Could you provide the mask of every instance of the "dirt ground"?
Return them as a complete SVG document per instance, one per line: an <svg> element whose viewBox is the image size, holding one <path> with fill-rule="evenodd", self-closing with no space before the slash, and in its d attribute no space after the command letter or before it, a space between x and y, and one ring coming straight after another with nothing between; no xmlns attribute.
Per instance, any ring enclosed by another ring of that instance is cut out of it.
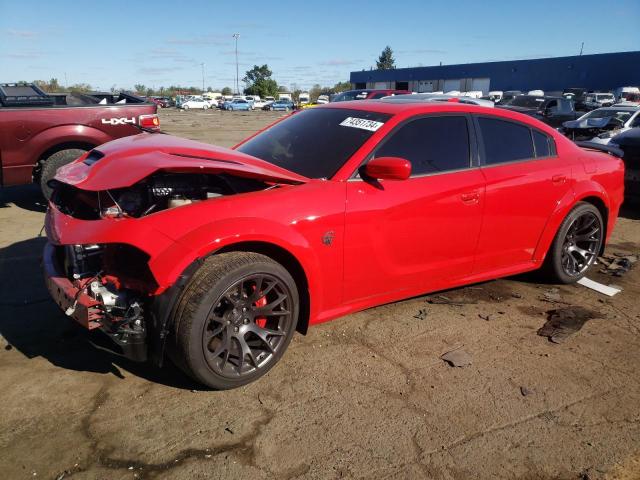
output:
<svg viewBox="0 0 640 480"><path fill-rule="evenodd" d="M38 266L44 239L40 236L45 208L34 186L3 189L0 196L0 479L295 479L371 478L390 479L639 479L640 467L640 264L620 278L593 272L591 278L624 288L612 299L580 286L541 285L528 278L510 278L418 298L369 310L314 327L307 336L296 336L280 364L258 382L234 391L214 392L200 389L170 365L160 370L121 359L93 348L49 299ZM229 146L279 116L268 112L178 112L172 109L161 114L163 128L170 133ZM638 207L625 209L606 253L640 254L640 216ZM573 326L582 328L558 345L536 334L556 309L577 313ZM448 365L439 356L456 348L469 354L472 364L457 368Z"/></svg>

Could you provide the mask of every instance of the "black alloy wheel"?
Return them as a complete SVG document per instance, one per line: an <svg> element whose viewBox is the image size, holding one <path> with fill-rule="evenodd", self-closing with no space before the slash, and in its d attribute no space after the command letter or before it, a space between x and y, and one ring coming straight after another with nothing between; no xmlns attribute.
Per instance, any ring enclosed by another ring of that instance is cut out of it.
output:
<svg viewBox="0 0 640 480"><path fill-rule="evenodd" d="M212 370L223 377L235 378L254 373L268 364L285 344L285 339L293 324L293 311L291 303L291 293L283 281L272 275L262 273L250 275L236 282L223 293L210 313L208 321L205 325L202 338L202 346L206 361Z"/></svg>
<svg viewBox="0 0 640 480"><path fill-rule="evenodd" d="M300 308L298 289L295 281L287 269L271 258L254 252L227 252L210 256L201 265L185 289L172 315L172 338L167 344L167 353L182 370L197 381L214 389L227 389L239 387L255 380L266 374L280 359L286 350L296 330Z"/></svg>
<svg viewBox="0 0 640 480"><path fill-rule="evenodd" d="M594 264L602 249L605 237L605 225L602 214L593 204L585 202L579 202L567 215L560 226L546 256L542 271L548 281L568 284L576 282L586 274L590 266Z"/></svg>
<svg viewBox="0 0 640 480"><path fill-rule="evenodd" d="M602 244L602 228L600 218L593 212L587 211L573 220L568 229L563 244L561 261L563 270L568 276L577 277L583 274L595 260Z"/></svg>

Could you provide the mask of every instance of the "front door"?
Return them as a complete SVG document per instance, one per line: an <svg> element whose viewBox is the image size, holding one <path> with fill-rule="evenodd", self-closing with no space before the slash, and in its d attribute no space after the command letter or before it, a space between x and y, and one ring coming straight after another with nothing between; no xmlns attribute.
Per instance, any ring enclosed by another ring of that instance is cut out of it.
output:
<svg viewBox="0 0 640 480"><path fill-rule="evenodd" d="M348 181L345 227L345 258L344 301L349 302L396 291L426 291L448 279L458 278L471 273L480 229L484 196L484 180L479 168L473 167L469 119L463 115L423 116L400 125L373 153L372 158L392 156L404 158L412 162L412 176L404 181L355 179Z"/></svg>

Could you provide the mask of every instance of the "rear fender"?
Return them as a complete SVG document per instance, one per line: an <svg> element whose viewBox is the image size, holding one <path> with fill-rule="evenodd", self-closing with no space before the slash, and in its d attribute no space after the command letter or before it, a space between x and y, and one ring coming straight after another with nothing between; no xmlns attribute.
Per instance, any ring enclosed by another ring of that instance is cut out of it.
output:
<svg viewBox="0 0 640 480"><path fill-rule="evenodd" d="M113 138L100 130L92 127L81 125L64 125L51 128L38 133L29 140L31 143L39 145L36 155L32 160L34 164L55 147L59 145L70 144L85 144L88 146L97 146L112 140Z"/></svg>
<svg viewBox="0 0 640 480"><path fill-rule="evenodd" d="M543 262L558 230L562 222L574 206L579 202L586 198L597 198L602 201L608 212L610 205L609 198L603 187L597 183L592 181L585 181L575 185L573 190L569 191L559 202L556 208L548 221L540 238L533 257L534 262L541 263ZM607 240L612 230L612 222L615 222L615 216L609 215L606 230Z"/></svg>

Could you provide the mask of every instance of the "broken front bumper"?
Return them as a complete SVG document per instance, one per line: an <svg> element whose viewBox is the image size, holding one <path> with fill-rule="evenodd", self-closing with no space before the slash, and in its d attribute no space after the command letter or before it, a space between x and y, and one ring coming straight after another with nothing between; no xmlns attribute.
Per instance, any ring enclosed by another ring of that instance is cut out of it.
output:
<svg viewBox="0 0 640 480"><path fill-rule="evenodd" d="M106 315L103 304L86 293L86 286L88 280L73 282L67 278L57 259L55 246L47 242L43 254L43 266L46 286L57 305L70 317L83 327L89 331L89 341L96 347L135 361L145 361L147 357L146 335L114 329Z"/></svg>

